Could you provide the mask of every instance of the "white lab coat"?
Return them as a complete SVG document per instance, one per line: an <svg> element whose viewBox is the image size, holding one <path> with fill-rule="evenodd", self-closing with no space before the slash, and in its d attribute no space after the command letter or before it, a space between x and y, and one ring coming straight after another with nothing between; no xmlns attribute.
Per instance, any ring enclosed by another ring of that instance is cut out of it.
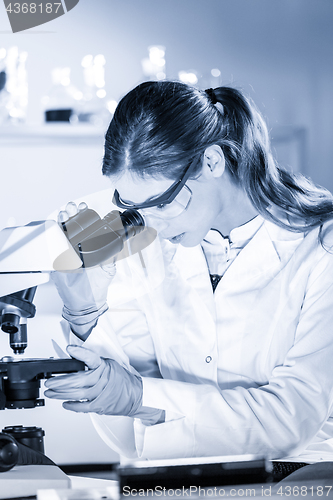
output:
<svg viewBox="0 0 333 500"><path fill-rule="evenodd" d="M143 375L143 405L166 410L166 422L148 427L132 418L92 415L95 426L105 441L123 456L153 459L255 453L271 458L292 457L301 461L333 460L333 286L333 255L325 250L318 241L318 229L306 235L289 232L266 220L253 238L239 254L227 270L213 295L205 256L201 247L186 248L157 240L142 252L146 268L137 255L120 262L109 295L110 310L102 316L84 345L133 367ZM328 231L325 239L326 245L333 245L333 231Z"/></svg>

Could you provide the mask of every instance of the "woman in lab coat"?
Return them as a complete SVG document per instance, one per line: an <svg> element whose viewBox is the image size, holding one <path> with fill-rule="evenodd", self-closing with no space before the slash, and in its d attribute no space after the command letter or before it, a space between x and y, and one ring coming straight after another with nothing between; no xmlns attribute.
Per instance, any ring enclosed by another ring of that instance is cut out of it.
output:
<svg viewBox="0 0 333 500"><path fill-rule="evenodd" d="M69 354L85 361L89 368L88 372L54 378L46 383L49 397L69 400L63 405L70 410L92 412L94 422L102 437L121 454L130 457L167 458L224 455L255 454L299 464L333 460L333 267L332 194L300 175L296 176L278 167L272 158L266 127L258 111L239 91L226 86L202 91L177 82L143 82L120 101L106 135L103 173L110 178L115 189L113 202L122 209L134 208L143 215L148 225L157 230L159 236L151 245L127 259L118 262L116 275L110 268L91 270L89 299L84 291L82 275L69 282L62 276L55 279L65 304L64 314L74 334ZM106 290L112 279L108 297L108 312L105 304Z"/></svg>

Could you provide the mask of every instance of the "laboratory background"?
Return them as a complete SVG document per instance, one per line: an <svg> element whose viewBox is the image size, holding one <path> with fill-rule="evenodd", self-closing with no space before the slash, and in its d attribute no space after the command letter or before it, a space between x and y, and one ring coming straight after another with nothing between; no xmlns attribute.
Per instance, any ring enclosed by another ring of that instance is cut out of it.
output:
<svg viewBox="0 0 333 500"><path fill-rule="evenodd" d="M253 99L268 123L274 154L278 161L289 169L303 173L319 184L333 191L333 28L333 0L80 0L78 4L64 15L46 24L13 35L4 5L0 4L0 91L1 227L24 225L32 221L45 219L70 200L84 199L91 193L109 188L109 181L102 177L103 137L118 101L125 93L144 80L176 79L203 88L231 85L242 90ZM47 400L45 407L25 410L5 410L0 413L1 427L12 425L41 426L45 431L45 452L57 464L115 463L119 458L101 439L95 431L88 416L63 410L59 401ZM51 339L61 339L61 303L52 284L48 283L38 287L35 302L38 314L28 323L28 346L25 357L55 357ZM11 355L7 334L0 331L0 357Z"/></svg>

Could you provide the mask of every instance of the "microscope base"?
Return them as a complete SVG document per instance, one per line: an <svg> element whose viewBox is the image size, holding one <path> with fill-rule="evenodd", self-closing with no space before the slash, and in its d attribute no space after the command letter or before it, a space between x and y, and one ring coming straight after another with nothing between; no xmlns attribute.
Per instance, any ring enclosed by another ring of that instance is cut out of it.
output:
<svg viewBox="0 0 333 500"><path fill-rule="evenodd" d="M37 490L44 489L67 489L71 487L71 482L67 475L56 466L52 465L26 465L22 466L16 466L7 472L0 473L0 499L6 499L32 496L37 494Z"/></svg>

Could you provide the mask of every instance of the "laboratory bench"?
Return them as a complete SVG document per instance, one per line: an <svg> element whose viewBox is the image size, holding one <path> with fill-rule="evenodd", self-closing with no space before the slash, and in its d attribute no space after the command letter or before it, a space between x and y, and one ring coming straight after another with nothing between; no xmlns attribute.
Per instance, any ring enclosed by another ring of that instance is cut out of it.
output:
<svg viewBox="0 0 333 500"><path fill-rule="evenodd" d="M75 464L59 465L59 467L63 472L69 476L82 477L99 479L110 480L117 480L117 469L118 463L109 463L111 464L103 463L100 464L95 463L91 464Z"/></svg>

